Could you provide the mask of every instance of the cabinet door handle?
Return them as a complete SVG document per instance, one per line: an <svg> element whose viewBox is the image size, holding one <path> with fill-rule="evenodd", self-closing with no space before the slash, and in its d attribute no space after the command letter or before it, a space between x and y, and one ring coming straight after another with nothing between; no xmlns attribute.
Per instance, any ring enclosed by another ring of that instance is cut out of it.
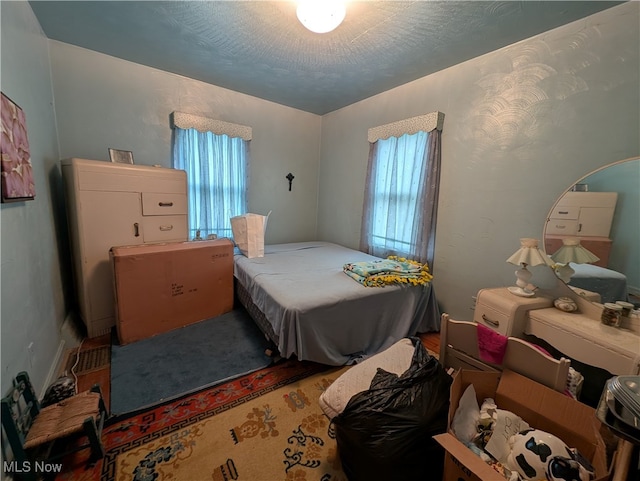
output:
<svg viewBox="0 0 640 481"><path fill-rule="evenodd" d="M499 327L500 324L499 321L494 321L490 319L484 314L482 314L482 319L487 323L496 327Z"/></svg>
<svg viewBox="0 0 640 481"><path fill-rule="evenodd" d="M173 202L160 202L157 204L161 207L169 207L173 206Z"/></svg>
<svg viewBox="0 0 640 481"><path fill-rule="evenodd" d="M138 223L134 223L134 235L135 237L139 237L139 225Z"/></svg>
<svg viewBox="0 0 640 481"><path fill-rule="evenodd" d="M581 232L582 228L582 223L579 223L578 226L578 232Z"/></svg>
<svg viewBox="0 0 640 481"><path fill-rule="evenodd" d="M559 214L567 215L569 212L570 211L558 211Z"/></svg>
<svg viewBox="0 0 640 481"><path fill-rule="evenodd" d="M171 231L173 229L173 225L163 225L159 226L160 231Z"/></svg>

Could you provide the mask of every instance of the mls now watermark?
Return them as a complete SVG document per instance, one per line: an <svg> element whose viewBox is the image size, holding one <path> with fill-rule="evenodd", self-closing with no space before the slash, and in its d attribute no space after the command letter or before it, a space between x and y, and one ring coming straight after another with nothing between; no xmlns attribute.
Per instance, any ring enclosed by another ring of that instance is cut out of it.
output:
<svg viewBox="0 0 640 481"><path fill-rule="evenodd" d="M15 461L3 461L3 471L6 473L16 474L17 473L60 473L62 469L62 463L55 463L40 461L24 461L20 462L13 460Z"/></svg>

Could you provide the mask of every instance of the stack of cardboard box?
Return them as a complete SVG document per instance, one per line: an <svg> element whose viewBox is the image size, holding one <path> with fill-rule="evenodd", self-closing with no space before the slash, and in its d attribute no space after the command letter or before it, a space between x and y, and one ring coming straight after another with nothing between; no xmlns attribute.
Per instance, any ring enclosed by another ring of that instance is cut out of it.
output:
<svg viewBox="0 0 640 481"><path fill-rule="evenodd" d="M595 481L603 481L609 479L610 472L607 461L606 446L600 434L602 426L598 420L594 409L561 393L548 388L530 379L511 371L495 372L460 370L455 375L451 390L449 418L449 432L434 437L445 449L444 481L506 481L504 477L482 460L454 436L451 425L461 397L468 386L473 383L479 405L487 398L494 399L498 408L513 412L527 422L530 426L555 435L590 461L595 469Z"/></svg>
<svg viewBox="0 0 640 481"><path fill-rule="evenodd" d="M114 285L116 301L116 326L120 344L126 344L223 314L233 309L233 244L228 238L208 241L197 241L147 245L112 247L110 254L114 276Z"/></svg>

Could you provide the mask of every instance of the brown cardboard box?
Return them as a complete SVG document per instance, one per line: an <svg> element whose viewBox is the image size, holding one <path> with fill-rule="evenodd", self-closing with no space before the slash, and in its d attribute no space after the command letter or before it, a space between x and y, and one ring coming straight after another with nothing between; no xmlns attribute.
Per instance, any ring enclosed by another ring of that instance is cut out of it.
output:
<svg viewBox="0 0 640 481"><path fill-rule="evenodd" d="M233 244L228 238L209 241L184 242L148 245L113 247L110 252L114 276L116 304L116 326L120 344L126 344L226 313L233 309Z"/></svg>
<svg viewBox="0 0 640 481"><path fill-rule="evenodd" d="M578 402L563 394L546 387L514 372L506 370L502 373L461 370L456 373L451 387L450 407L448 425L450 427L461 396L469 385L473 383L479 405L487 398L493 398L499 408L513 412L522 418L531 426L555 435L565 442L569 447L574 447L591 462L596 470L596 481L602 481L609 478L606 459L606 449L599 432L601 425L597 419L593 408ZM483 481L505 481L504 477L500 475L456 438L450 428L448 432L434 437L445 449L444 480Z"/></svg>

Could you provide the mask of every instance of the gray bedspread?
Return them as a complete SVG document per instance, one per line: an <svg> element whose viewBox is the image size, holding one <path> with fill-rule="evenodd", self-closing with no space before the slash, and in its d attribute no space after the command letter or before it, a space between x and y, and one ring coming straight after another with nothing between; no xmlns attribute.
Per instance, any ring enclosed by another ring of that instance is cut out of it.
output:
<svg viewBox="0 0 640 481"><path fill-rule="evenodd" d="M609 269L589 264L579 264L571 263L570 265L575 271L569 282L569 285L601 294L601 303L618 301L619 300L628 301L627 283L627 279L625 275Z"/></svg>
<svg viewBox="0 0 640 481"><path fill-rule="evenodd" d="M439 330L439 313L431 285L423 286L408 286L364 287L341 271L345 263L376 259L367 254L328 242L303 242L265 246L265 257L251 259L239 254L234 256L234 275L250 294L254 303L264 314L278 339L273 339L283 357L295 355L301 360L309 360L330 365L352 364L383 350L402 338L419 333Z"/></svg>

